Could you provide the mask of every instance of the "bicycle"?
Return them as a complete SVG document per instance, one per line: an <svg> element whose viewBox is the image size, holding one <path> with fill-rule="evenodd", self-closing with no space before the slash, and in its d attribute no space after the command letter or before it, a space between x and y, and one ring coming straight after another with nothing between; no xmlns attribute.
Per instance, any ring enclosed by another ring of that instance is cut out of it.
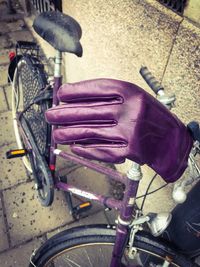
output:
<svg viewBox="0 0 200 267"><path fill-rule="evenodd" d="M95 200L110 208L115 208L119 210L117 226L105 225L92 225L75 228L59 233L47 241L36 253L31 260L30 266L67 266L182 266L198 266L192 259L194 256L194 251L189 255L189 251L181 252L181 244L175 248L175 242L171 243L162 237L158 238L166 228L169 234L171 214L154 214L150 213L144 216L142 213L142 208L138 209L134 206L137 193L137 188L142 175L139 163L133 163L132 169L128 172L126 177L121 177L117 172L113 173L113 178L125 183L126 187L124 198L121 202L93 193L80 190L69 185L60 183L62 188L80 196ZM71 84L64 85L60 88L58 93L61 101L68 103L49 109L46 113L46 120L55 125L57 124L63 126L54 130L54 138L56 142L70 144L75 153L80 152L83 157L85 148L87 157L98 159L93 152L97 152L99 158L107 156L107 151L101 154L101 149L106 150L110 152L114 150L114 145L118 144L116 134L112 123L110 126L112 130L112 136L109 136L105 139L106 133L102 130L105 126L109 127L110 118L116 112L116 106L129 101L123 96L124 101L121 101L118 89L122 84L124 89L130 87L134 90L135 86L125 83L127 82L105 79L97 79ZM200 131L197 123L192 122L188 126L193 136L196 141L189 157L189 165L191 173L191 177L176 185L174 193L174 198L180 202L184 201L184 187L186 183L191 183L190 179L197 180L200 175L200 170L194 160L194 156L199 150ZM154 90L161 94L160 100L171 106L175 100L174 96L169 97L164 95L162 89L151 75L145 67L141 71L144 77L149 83ZM64 152L58 150L54 151L68 160L69 156ZM143 231L144 223L148 223L151 233ZM109 105L112 101L112 108L104 109L105 105ZM116 146L118 150L123 150L124 146L120 143L121 147ZM90 164L83 159L80 159L84 165ZM109 137L113 141L110 149ZM135 101L141 100L135 94ZM89 92L87 88L92 88L93 84L93 91ZM108 96L113 91L112 100ZM103 136L100 138L97 133L101 132ZM107 125L104 115L107 114ZM93 164L92 168L96 168L97 165ZM159 104L151 99L155 105ZM102 140L106 140L102 147ZM184 146L184 137L181 144ZM200 244L195 242L194 247ZM101 127L96 127L99 122ZM111 111L110 115L106 111ZM119 121L115 125L120 125ZM117 157L112 153L112 157ZM107 87L107 91L103 90ZM100 113L96 112L100 109Z"/></svg>
<svg viewBox="0 0 200 267"><path fill-rule="evenodd" d="M134 162L127 175L123 175L114 170L100 165L91 161L57 149L57 144L54 133L59 129L55 123L52 127L44 121L44 111L51 110L59 104L57 94L61 85L61 64L62 52L71 52L79 56L83 53L79 40L81 36L81 28L75 20L58 12L47 12L38 16L33 24L37 33L56 48L55 71L55 77L53 89L51 84L48 84L46 75L37 54L38 48L32 43L18 42L17 49L26 50L22 55L16 55L16 61L12 61L9 69L10 79L13 84L13 115L19 150L9 152L7 157L24 156L26 167L33 172L41 203L46 206L50 205L53 200L53 193L55 188L98 202L110 209L117 209L119 213L116 227L109 225L94 225L75 228L60 233L50 239L31 257L30 266L92 266L130 267L137 266L198 266L191 255L187 255L177 247L160 236L169 225L171 218L171 214L159 214L151 213L143 215L142 210L135 207L138 186L142 176L140 164ZM56 157L60 157L87 167L107 175L113 179L125 185L126 189L122 200L118 200L105 196L85 191L54 178ZM192 138L188 136L188 130L182 129L189 139L189 147L186 153L188 157L191 147L192 151L189 157L189 165L191 172L192 180L198 180L200 173L199 167L195 162L194 156L199 152L200 133L198 124L193 122L187 126L195 141L192 149ZM30 68L34 81L41 81L38 91L29 101L26 95L22 100L22 110L20 110L19 98L21 95L19 86L14 85L23 84L21 92L24 88L23 80L19 74L26 66L25 76ZM165 96L163 90L145 67L141 71L144 78L159 97L162 103L171 107L175 100L174 96ZM34 124L30 122L36 112L45 126L43 134L44 140L40 146L36 135L32 129ZM179 200L184 200L184 187L191 179L187 179L175 186L174 196ZM118 103L120 97L116 96L112 99L102 97L101 101ZM63 39L56 33L60 32L66 35L67 42L62 43ZM185 169L187 159L184 159L180 173ZM87 98L87 104L93 105L93 98ZM116 150L123 150L124 145L123 141ZM168 112L159 106L160 110L168 116ZM74 152L80 152L80 146L78 150L75 142ZM104 152L103 156L108 156L108 162L112 159L109 155ZM73 98L66 101L73 106ZM97 159L91 154L85 158ZM150 231L143 230L147 223ZM174 176L168 182L176 181ZM82 208L90 206L87 202ZM51 31L46 31L51 25ZM25 114L30 112L33 116ZM62 26L66 25L66 31ZM117 144L113 140L113 146ZM101 79L100 84L105 81ZM85 101L80 100L79 104ZM69 142L73 145L73 140ZM118 161L122 160L119 156ZM78 85L74 84L76 89Z"/></svg>

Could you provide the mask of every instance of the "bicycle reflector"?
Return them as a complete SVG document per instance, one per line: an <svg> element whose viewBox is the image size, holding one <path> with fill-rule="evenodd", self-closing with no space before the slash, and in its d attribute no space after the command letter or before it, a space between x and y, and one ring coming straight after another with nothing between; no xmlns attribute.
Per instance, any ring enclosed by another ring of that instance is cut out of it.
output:
<svg viewBox="0 0 200 267"><path fill-rule="evenodd" d="M6 152L6 158L9 159L20 157L22 157L26 155L28 153L27 150L23 149L18 149L16 150L11 150Z"/></svg>
<svg viewBox="0 0 200 267"><path fill-rule="evenodd" d="M80 204L75 207L73 207L73 215L77 216L78 215L82 213L83 212L85 212L89 210L92 206L91 202L89 200L88 202L84 202Z"/></svg>
<svg viewBox="0 0 200 267"><path fill-rule="evenodd" d="M11 61L15 58L16 54L14 51L9 52L9 56L8 54L9 57L10 62Z"/></svg>

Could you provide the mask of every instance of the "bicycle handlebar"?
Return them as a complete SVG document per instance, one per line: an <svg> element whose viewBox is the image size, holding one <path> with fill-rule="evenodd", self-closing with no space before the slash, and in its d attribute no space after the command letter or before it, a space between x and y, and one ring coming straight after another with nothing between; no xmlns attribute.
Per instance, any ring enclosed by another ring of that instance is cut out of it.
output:
<svg viewBox="0 0 200 267"><path fill-rule="evenodd" d="M140 71L140 75L141 74L143 78L149 86L153 91L155 94L159 94L159 91L164 91L164 89L162 85L161 85L159 81L157 81L157 80L148 69L147 67L141 67Z"/></svg>

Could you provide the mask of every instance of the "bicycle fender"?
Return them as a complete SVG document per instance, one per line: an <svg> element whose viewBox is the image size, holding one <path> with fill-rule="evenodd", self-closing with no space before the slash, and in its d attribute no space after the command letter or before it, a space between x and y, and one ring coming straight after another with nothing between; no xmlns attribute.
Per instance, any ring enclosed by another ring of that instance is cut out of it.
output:
<svg viewBox="0 0 200 267"><path fill-rule="evenodd" d="M8 82L9 84L13 81L14 75L15 70L19 61L22 57L22 55L16 55L12 60L9 65L8 68Z"/></svg>

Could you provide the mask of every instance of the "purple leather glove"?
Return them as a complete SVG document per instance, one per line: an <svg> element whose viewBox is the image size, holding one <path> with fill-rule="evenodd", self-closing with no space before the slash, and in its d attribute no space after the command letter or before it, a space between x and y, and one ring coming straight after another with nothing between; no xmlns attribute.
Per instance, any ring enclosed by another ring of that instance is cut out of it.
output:
<svg viewBox="0 0 200 267"><path fill-rule="evenodd" d="M178 179L184 171L187 165L187 160L192 144L192 139L183 123L177 117L173 115L160 103L153 97L142 89L135 85L127 82L109 79L95 79L72 84L65 84L58 90L58 98L65 103L50 109L46 112L46 118L49 123L60 126L53 133L55 142L61 144L70 144L73 152L85 158L100 160L105 162L122 163L127 158L141 164L147 164L159 174L168 182L172 182Z"/></svg>

